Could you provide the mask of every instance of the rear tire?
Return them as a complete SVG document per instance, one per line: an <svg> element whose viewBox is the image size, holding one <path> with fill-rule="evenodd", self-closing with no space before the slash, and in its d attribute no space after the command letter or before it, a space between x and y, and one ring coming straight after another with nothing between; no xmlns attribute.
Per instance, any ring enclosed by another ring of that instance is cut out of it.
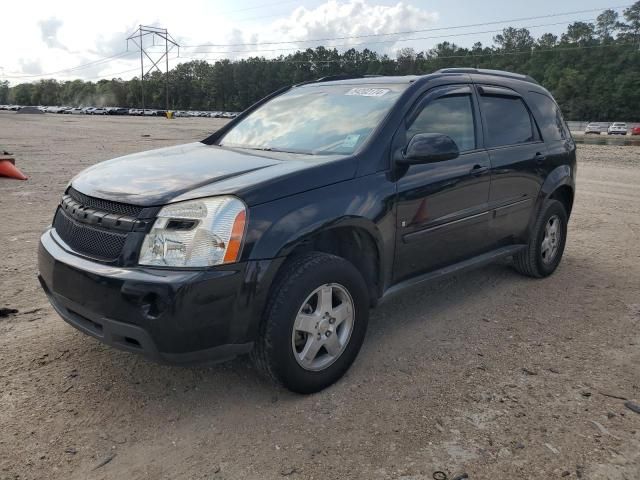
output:
<svg viewBox="0 0 640 480"><path fill-rule="evenodd" d="M520 273L531 277L542 278L551 275L556 269L561 261L566 242L568 217L564 206L560 201L550 199L545 202L537 218L526 249L520 252L514 256L514 267Z"/></svg>
<svg viewBox="0 0 640 480"><path fill-rule="evenodd" d="M360 272L348 261L340 257L324 253L312 252L292 258L283 268L275 282L263 316L259 338L252 353L252 358L256 366L273 381L292 391L305 394L317 392L332 384L342 377L354 361L364 340L367 327L369 311L369 298L367 286Z"/></svg>

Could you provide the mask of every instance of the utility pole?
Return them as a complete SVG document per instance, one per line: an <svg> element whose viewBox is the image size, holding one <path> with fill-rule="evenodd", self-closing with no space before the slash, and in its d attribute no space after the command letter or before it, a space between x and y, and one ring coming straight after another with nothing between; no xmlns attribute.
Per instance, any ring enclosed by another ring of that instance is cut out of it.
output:
<svg viewBox="0 0 640 480"><path fill-rule="evenodd" d="M133 42L140 50L141 74L140 82L141 92L142 109L145 109L144 90L144 77L156 69L162 73L161 69L159 65L163 58L165 58L165 94L166 110L169 110L169 52L176 48L179 50L180 45L175 41L166 28L139 25L139 28L127 38L127 52L129 47L129 41ZM158 52L154 52L144 47L144 37L151 36L152 46L155 46L155 41L156 37L164 40L165 46L164 53L157 59L153 59L154 53L157 57ZM144 58L146 57L151 63L151 65L145 74Z"/></svg>
<svg viewBox="0 0 640 480"><path fill-rule="evenodd" d="M140 43L140 49L141 71L141 75L140 79L141 89L141 105L144 112L145 107L144 94L144 70L143 53L143 49L142 44L143 46L142 33L142 24L139 29L140 37L139 39ZM128 50L128 43L127 48Z"/></svg>

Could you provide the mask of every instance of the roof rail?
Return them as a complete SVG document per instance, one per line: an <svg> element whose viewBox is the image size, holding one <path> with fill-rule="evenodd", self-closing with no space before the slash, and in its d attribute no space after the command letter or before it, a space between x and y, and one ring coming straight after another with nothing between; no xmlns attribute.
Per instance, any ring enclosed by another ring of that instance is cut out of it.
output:
<svg viewBox="0 0 640 480"><path fill-rule="evenodd" d="M333 81L342 80L355 79L366 78L379 77L382 75L372 74L367 74L363 75L359 74L336 74L338 75L333 75L322 77L313 81L315 83Z"/></svg>
<svg viewBox="0 0 640 480"><path fill-rule="evenodd" d="M300 86L308 84L325 82L342 80L355 79L369 78L374 77L380 77L381 75L368 74L364 75L356 74L339 74L335 75L332 75L319 78L302 82L294 85L295 86Z"/></svg>
<svg viewBox="0 0 640 480"><path fill-rule="evenodd" d="M439 70L433 73L460 73L479 74L497 76L501 77L517 79L537 84L539 84L536 80L531 77L527 75L504 71L498 70L485 69L469 68L445 68Z"/></svg>

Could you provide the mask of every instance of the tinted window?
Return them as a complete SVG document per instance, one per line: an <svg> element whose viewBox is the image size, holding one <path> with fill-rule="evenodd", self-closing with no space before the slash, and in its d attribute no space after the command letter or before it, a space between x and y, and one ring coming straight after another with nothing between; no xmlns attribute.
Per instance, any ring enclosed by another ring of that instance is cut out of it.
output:
<svg viewBox="0 0 640 480"><path fill-rule="evenodd" d="M538 112L538 123L542 131L543 138L548 141L551 140L561 140L566 138L566 133L563 119L559 109L554 101L546 95L535 92L532 92L528 99L533 106ZM595 124L590 124L590 126L598 126Z"/></svg>
<svg viewBox="0 0 640 480"><path fill-rule="evenodd" d="M408 129L407 135L409 139L418 133L439 133L448 135L455 141L460 151L472 150L476 147L474 125L473 110L470 95L458 95L438 98L427 104L418 115Z"/></svg>
<svg viewBox="0 0 640 480"><path fill-rule="evenodd" d="M378 125L389 111L408 84L372 85L323 84L319 83L295 88L269 101L250 114L235 126L221 139L220 144L237 148L277 150L311 154L351 154L358 148Z"/></svg>
<svg viewBox="0 0 640 480"><path fill-rule="evenodd" d="M529 112L521 99L514 97L490 96L480 96L481 107L486 118L488 134L487 147L494 147L506 145L512 145L530 142L535 139L534 132Z"/></svg>

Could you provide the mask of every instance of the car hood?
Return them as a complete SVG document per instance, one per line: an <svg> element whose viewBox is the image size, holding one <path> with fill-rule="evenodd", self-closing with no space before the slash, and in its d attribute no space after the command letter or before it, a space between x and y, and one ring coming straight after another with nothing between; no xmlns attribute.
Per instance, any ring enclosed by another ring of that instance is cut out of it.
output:
<svg viewBox="0 0 640 480"><path fill-rule="evenodd" d="M237 195L250 205L268 201L352 178L356 170L355 158L340 156L315 156L275 152L258 152L228 148L196 142L188 144L137 153L102 162L83 171L72 180L71 184L76 190L89 196L147 207L196 198L225 194Z"/></svg>

